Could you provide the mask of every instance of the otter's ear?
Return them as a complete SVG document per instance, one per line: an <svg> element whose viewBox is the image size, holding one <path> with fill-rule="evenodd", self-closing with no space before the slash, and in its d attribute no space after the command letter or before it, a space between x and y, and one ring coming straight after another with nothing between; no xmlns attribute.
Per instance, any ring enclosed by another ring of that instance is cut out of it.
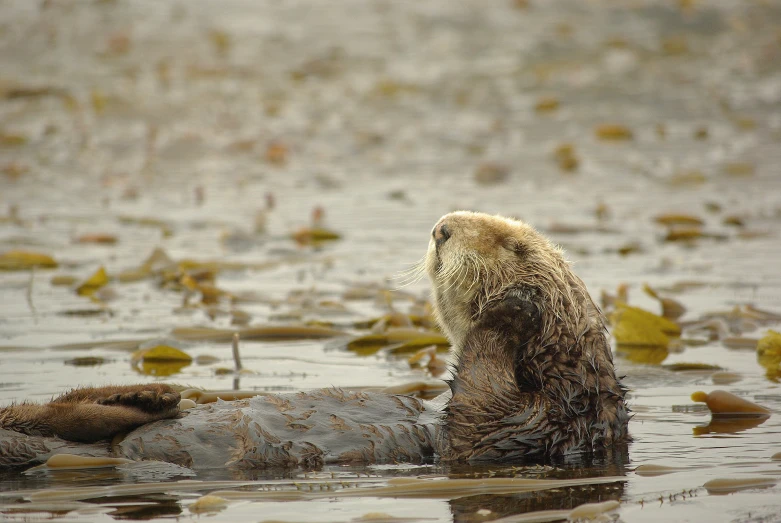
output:
<svg viewBox="0 0 781 523"><path fill-rule="evenodd" d="M508 250L512 252L520 258L526 258L528 255L528 251L529 247L524 242L520 241L515 238L511 237L506 237L504 243L504 247Z"/></svg>
<svg viewBox="0 0 781 523"><path fill-rule="evenodd" d="M506 290L502 298L491 302L484 309L478 322L481 327L496 332L516 350L525 345L534 335L539 333L541 328L541 314L537 304L540 299L534 289L524 286L517 286Z"/></svg>

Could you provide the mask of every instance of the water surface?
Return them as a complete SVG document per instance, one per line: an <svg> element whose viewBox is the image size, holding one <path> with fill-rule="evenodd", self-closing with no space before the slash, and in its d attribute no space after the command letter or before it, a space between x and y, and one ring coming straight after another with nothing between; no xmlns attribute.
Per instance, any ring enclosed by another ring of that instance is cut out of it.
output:
<svg viewBox="0 0 781 523"><path fill-rule="evenodd" d="M241 350L246 373L236 377L228 342L193 341L182 346L192 357L215 356L217 361L185 366L169 377L142 373L112 341L167 338L175 327L231 327L236 308L250 316L249 325L326 322L357 335L356 323L394 311L413 312L428 295L428 282L421 279L396 292L393 277L423 257L434 221L449 210L470 209L521 217L561 243L594 296L628 285L630 303L658 313L660 305L640 290L645 282L686 306L683 323L748 304L781 314L779 223L781 219L781 9L771 2L498 2L279 2L17 1L0 4L0 250L21 249L51 254L60 267L0 274L0 403L47 399L75 385L167 381L205 388L295 391L323 387L379 387L435 378L386 352L360 357L336 341L242 341ZM337 467L315 472L261 471L238 477L222 470L181 478L142 468L0 474L0 513L7 520L198 519L191 504L203 493L240 490L218 514L235 520L336 521L367 519L377 512L394 521L486 521L531 511L569 509L585 502L622 501L616 516L625 521L771 521L779 519L779 447L781 396L777 374L759 364L754 349L733 350L721 341L728 336L759 338L781 322L738 317L722 321L726 331L710 340L699 331L683 333L704 343L679 345L668 351L616 351L617 365L631 391L633 444L616 456L546 467ZM207 305L154 278L108 284L96 302L51 279L71 275L78 283L103 266L112 277L140 265L158 247L173 259L234 261L247 267L217 272L215 286L243 298ZM381 497L371 491L391 478L590 478L620 476L610 483L528 492L487 493L467 489L444 498L423 488L417 497ZM756 401L775 413L756 426L710 427L706 411L688 408L692 391L720 388ZM672 211L704 219L706 236L689 242L664 242L667 231L652 218ZM343 238L317 246L300 245L289 236L307 225L316 206L324 211L324 224ZM760 478L771 483L721 495L702 486L714 478ZM671 371L666 364L704 362L739 376L732 384L715 385L711 371ZM124 490L136 484L184 480L256 482L247 484L206 483L199 489L174 483L140 494ZM307 492L362 488L361 496L257 496L257 492ZM96 486L113 487L92 496L46 501L47 492ZM594 129L606 124L625 126L631 139L601 139ZM574 171L560 167L554 150L569 143L577 161ZM633 471L648 464L678 467L674 473L649 477ZM113 245L77 242L81 236L112 234ZM72 365L74 357L103 358L99 365ZM490 170L507 173L485 184Z"/></svg>

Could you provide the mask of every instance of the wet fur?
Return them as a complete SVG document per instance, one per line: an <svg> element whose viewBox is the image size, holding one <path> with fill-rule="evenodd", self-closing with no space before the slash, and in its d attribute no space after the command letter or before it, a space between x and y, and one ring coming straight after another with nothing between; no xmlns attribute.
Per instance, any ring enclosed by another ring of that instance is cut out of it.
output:
<svg viewBox="0 0 781 523"><path fill-rule="evenodd" d="M447 407L441 445L443 458L454 460L513 460L597 450L627 439L628 410L625 404L625 390L616 377L603 316L591 299L582 281L572 272L561 251L526 223L502 217L460 211L444 216L436 226L446 225L452 236L442 243L432 238L425 264L434 284L434 302L437 319L453 342L457 358L451 386L452 398Z"/></svg>
<svg viewBox="0 0 781 523"><path fill-rule="evenodd" d="M178 406L180 394L165 384L140 385L78 388L60 396L45 404L21 403L0 409L0 428L16 431L28 435L50 437L57 436L67 440L87 443L109 439L119 433L126 432L150 422L177 416L179 412Z"/></svg>

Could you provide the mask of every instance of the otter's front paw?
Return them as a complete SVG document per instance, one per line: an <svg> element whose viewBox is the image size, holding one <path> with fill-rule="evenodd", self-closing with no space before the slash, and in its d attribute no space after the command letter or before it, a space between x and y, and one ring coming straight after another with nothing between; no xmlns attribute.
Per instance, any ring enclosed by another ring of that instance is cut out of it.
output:
<svg viewBox="0 0 781 523"><path fill-rule="evenodd" d="M113 394L107 397L99 399L95 402L101 405L112 406L125 406L139 409L145 412L153 413L166 411L177 407L180 400L180 393L173 391L164 391L152 389L142 389L133 391Z"/></svg>

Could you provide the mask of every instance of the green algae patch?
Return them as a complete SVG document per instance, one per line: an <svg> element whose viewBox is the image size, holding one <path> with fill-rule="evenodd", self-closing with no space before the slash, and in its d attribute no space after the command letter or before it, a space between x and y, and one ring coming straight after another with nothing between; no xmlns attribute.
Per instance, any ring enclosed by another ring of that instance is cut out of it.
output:
<svg viewBox="0 0 781 523"><path fill-rule="evenodd" d="M50 256L42 253L20 250L11 250L0 255L0 271L16 271L29 270L35 268L56 268L59 264Z"/></svg>

